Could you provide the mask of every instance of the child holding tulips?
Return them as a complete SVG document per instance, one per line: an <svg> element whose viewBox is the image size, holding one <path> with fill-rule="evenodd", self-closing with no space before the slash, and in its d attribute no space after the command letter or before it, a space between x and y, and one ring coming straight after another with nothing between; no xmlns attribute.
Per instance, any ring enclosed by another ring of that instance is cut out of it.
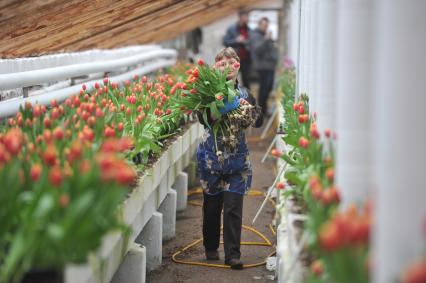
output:
<svg viewBox="0 0 426 283"><path fill-rule="evenodd" d="M241 126L240 131L235 131L235 124L230 124L229 130L232 134L217 135L216 142L211 129L215 122L210 116L207 124L201 113L197 113L199 120L206 128L202 141L197 148L197 157L201 183L204 191L203 214L203 240L207 260L219 260L218 250L220 239L221 213L223 208L224 222L223 228L225 257L225 264L234 269L243 269L243 264L240 258L240 248L242 221L243 197L251 186L252 171L249 159L249 153L243 129L249 126L260 127L262 123L262 119L259 106L256 105L256 101L249 91L238 83L237 78L239 67L239 58L234 50L228 47L223 49L216 55L214 67L222 72L228 71L226 79L234 81L234 87L239 97L232 102L225 102L223 108L219 109L222 117L237 108L241 114L233 114L231 118L240 119L252 111L257 109L258 115L247 116L251 122ZM231 142L233 150L229 150L225 145Z"/></svg>

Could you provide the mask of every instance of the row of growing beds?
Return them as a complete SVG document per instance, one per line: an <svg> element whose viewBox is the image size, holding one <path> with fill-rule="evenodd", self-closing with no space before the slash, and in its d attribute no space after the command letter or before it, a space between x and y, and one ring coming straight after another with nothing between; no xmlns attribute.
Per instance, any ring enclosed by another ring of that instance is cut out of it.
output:
<svg viewBox="0 0 426 283"><path fill-rule="evenodd" d="M369 238L372 214L370 203L349 205L344 208L340 207L340 193L334 182L334 171L335 161L334 150L336 135L326 128L323 133L318 130L316 119L316 114L309 111L309 97L305 94L296 96L296 82L294 66L284 69L280 79L280 90L283 94L280 108L281 126L281 134L278 139L276 147L271 153L278 159L278 167L283 168L282 182L277 184L279 202L278 211L280 215L280 223L278 227L278 239L277 250L278 260L277 264L279 282L369 282Z"/></svg>
<svg viewBox="0 0 426 283"><path fill-rule="evenodd" d="M179 105L179 98L191 95L190 90L197 78L190 65L179 64L160 73L151 78L135 76L133 80L120 85L105 78L102 84L83 86L80 92L60 103L52 99L50 106L26 103L15 116L3 122L0 131L0 282L20 282L33 274L45 272L62 279L64 271L69 264L87 266L80 275L82 282L109 282L137 236L164 199L179 173L188 165L202 131L200 124L192 122L192 111Z"/></svg>

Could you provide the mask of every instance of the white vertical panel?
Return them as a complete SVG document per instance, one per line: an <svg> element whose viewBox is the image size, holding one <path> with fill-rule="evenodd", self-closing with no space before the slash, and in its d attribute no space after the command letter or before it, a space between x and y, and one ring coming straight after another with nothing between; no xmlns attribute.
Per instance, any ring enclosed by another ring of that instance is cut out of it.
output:
<svg viewBox="0 0 426 283"><path fill-rule="evenodd" d="M374 108L371 101L375 94L372 89L373 59L372 51L373 47L373 3L369 0L339 0L338 5L338 39L336 85L336 129L338 134L337 153L337 169L336 176L337 182L342 191L343 205L353 202L359 202L365 200L371 192L372 188L371 171L372 152L371 148L372 120Z"/></svg>
<svg viewBox="0 0 426 283"><path fill-rule="evenodd" d="M321 132L326 128L335 128L335 116L334 111L335 85L336 75L335 71L336 59L336 50L337 44L336 40L337 26L337 21L336 0L322 0L319 2L318 39L318 55L317 62L318 66L317 89L315 99L315 106L318 116L318 127Z"/></svg>
<svg viewBox="0 0 426 283"><path fill-rule="evenodd" d="M424 111L426 103L425 87L426 77L426 16L426 1L420 0L405 1L393 0L377 0L377 47L374 54L377 58L375 79L376 85L377 99L371 102L378 117L373 119L376 123L373 141L375 148L376 168L374 177L377 181L378 190L373 253L375 259L374 282L382 283L395 282L404 268L412 261L424 254L425 243L424 224L426 213L426 175L425 171L426 157L425 141L426 137L426 127L424 123Z"/></svg>

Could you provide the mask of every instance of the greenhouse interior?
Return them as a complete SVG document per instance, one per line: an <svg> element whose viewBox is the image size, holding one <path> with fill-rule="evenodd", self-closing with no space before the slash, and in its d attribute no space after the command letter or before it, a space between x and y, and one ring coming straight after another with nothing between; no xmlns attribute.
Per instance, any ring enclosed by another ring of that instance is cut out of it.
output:
<svg viewBox="0 0 426 283"><path fill-rule="evenodd" d="M171 282L388 283L426 283L426 149L426 126L421 122L426 102L426 0L40 0L0 0L0 283L144 283Z"/></svg>

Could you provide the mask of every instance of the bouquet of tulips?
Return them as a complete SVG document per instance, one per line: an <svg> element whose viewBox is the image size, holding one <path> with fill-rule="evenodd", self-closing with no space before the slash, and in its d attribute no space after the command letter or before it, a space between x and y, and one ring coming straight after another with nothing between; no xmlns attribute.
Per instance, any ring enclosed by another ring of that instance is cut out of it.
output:
<svg viewBox="0 0 426 283"><path fill-rule="evenodd" d="M246 103L240 103L240 98L234 86L234 80L227 80L227 71L222 73L220 70L210 67L201 60L199 60L197 66L187 71L189 76L180 94L176 98L175 103L181 110L185 110L190 112L195 111L199 112L205 124L209 126L213 131L217 150L217 137L221 136L225 151L234 152L238 143L238 137L243 130L254 124L260 113L259 108ZM219 150L216 151L220 161L224 154ZM209 123L212 119L215 123Z"/></svg>

